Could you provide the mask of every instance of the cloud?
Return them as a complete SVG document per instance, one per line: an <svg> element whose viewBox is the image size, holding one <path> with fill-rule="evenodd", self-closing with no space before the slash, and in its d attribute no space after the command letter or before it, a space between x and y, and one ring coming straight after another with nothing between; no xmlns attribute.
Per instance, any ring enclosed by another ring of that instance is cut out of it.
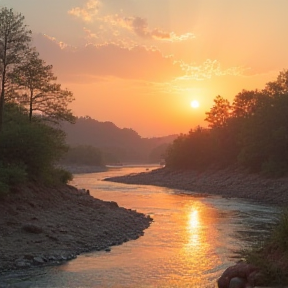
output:
<svg viewBox="0 0 288 288"><path fill-rule="evenodd" d="M188 80L199 80L210 79L214 76L227 76L225 75L236 76L243 75L244 71L250 69L248 68L240 67L238 66L232 67L225 69L222 68L220 62L216 60L207 59L206 61L199 65L193 64L188 64L183 62L179 62L179 63L182 68L186 73L186 75L180 78Z"/></svg>
<svg viewBox="0 0 288 288"><path fill-rule="evenodd" d="M165 56L158 50L154 48L148 48L144 46L136 46L129 48L122 47L114 43L107 43L99 45L88 44L88 45L76 48L66 45L65 47L54 39L42 34L34 35L34 44L42 57L48 64L52 64L58 72L67 79L70 77L75 79L75 75L81 75L82 80L84 74L88 77L114 77L126 79L130 79L145 80L154 82L169 81L182 75L183 71L179 64L174 61L173 57L169 56Z"/></svg>
<svg viewBox="0 0 288 288"><path fill-rule="evenodd" d="M192 33L187 33L182 35L178 35L174 32L170 32L164 31L158 28L150 29L148 23L147 19L139 17L122 17L117 14L115 15L108 15L102 18L101 17L101 21L112 25L113 26L131 31L136 35L141 38L147 39L162 40L173 42L184 41L195 38L195 35Z"/></svg>
<svg viewBox="0 0 288 288"><path fill-rule="evenodd" d="M81 19L86 22L93 22L94 18L98 13L101 5L101 2L98 0L89 0L82 8L80 7L75 7L68 11L68 15L69 14Z"/></svg>
<svg viewBox="0 0 288 288"><path fill-rule="evenodd" d="M182 61L176 61L172 55L164 56L158 49L141 46L126 47L112 42L97 45L91 44L84 45L80 47L73 47L66 44L46 35L39 34L33 36L35 46L43 59L54 66L58 73L68 81L76 81L83 82L83 79L102 79L108 77L113 77L125 79L131 79L148 81L157 83L175 80L201 80L210 79L216 76L235 75L243 75L245 69L242 67L232 67L223 69L219 61L208 59L200 64L188 64ZM86 33L93 37L88 29Z"/></svg>

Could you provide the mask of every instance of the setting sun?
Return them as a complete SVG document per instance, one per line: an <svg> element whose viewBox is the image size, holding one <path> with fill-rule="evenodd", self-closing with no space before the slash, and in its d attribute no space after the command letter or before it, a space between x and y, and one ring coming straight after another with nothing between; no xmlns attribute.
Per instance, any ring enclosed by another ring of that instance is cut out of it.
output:
<svg viewBox="0 0 288 288"><path fill-rule="evenodd" d="M193 102L192 100L190 104L191 106L191 107L195 109L199 107L199 102L197 100L193 100Z"/></svg>

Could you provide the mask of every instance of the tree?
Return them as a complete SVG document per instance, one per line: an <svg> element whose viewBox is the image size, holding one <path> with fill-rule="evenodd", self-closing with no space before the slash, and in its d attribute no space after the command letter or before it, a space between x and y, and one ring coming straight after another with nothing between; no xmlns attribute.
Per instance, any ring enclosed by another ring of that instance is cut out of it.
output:
<svg viewBox="0 0 288 288"><path fill-rule="evenodd" d="M283 94L287 94L288 90L288 70L284 70L280 72L276 80L277 81L268 82L264 90L269 96L273 96Z"/></svg>
<svg viewBox="0 0 288 288"><path fill-rule="evenodd" d="M6 103L4 111L5 124L0 135L0 187L3 182L9 185L12 179L9 175L5 176L6 172L13 173L22 179L25 174L28 180L36 180L55 184L62 179L65 175L69 176L68 174L54 167L67 151L68 147L65 143L65 133L59 129L55 128L38 121L29 122L27 115L28 111L14 103ZM2 179L8 177L9 179Z"/></svg>
<svg viewBox="0 0 288 288"><path fill-rule="evenodd" d="M224 127L227 123L227 121L230 116L230 112L231 108L230 104L228 100L223 98L222 96L218 95L214 100L214 104L212 108L211 108L209 112L206 112L207 118L206 116L205 121L209 122L209 127L214 128L219 128Z"/></svg>
<svg viewBox="0 0 288 288"><path fill-rule="evenodd" d="M246 118L253 115L254 114L256 110L261 104L261 98L265 97L261 92L257 90L253 91L246 90L242 90L241 92L236 95L233 101L232 108L232 116L237 118L242 117Z"/></svg>
<svg viewBox="0 0 288 288"><path fill-rule="evenodd" d="M2 130L3 123L4 105L5 101L7 84L8 80L8 72L13 70L15 66L19 65L25 56L25 54L28 49L29 44L31 40L31 32L24 23L24 17L20 14L15 14L12 10L5 7L0 9L0 65L1 79L0 112L0 133Z"/></svg>
<svg viewBox="0 0 288 288"><path fill-rule="evenodd" d="M27 58L25 62L14 70L9 76L10 76L14 91L13 96L16 97L19 102L28 109L30 123L32 119L33 112L41 112L43 117L44 116L57 121L62 120L73 122L75 119L70 109L68 109L68 104L72 102L74 99L72 92L61 88L61 85L56 83L57 77L55 77L52 71L53 65L46 65L45 61L39 58L39 54L35 50L31 50L27 55Z"/></svg>

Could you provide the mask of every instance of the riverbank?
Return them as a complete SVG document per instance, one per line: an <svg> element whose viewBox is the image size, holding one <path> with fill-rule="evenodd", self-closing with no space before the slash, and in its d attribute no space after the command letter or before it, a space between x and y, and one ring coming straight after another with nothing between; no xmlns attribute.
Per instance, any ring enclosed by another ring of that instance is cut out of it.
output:
<svg viewBox="0 0 288 288"><path fill-rule="evenodd" d="M112 245L119 245L129 240L134 240L144 234L144 230L149 227L152 219L141 213L120 207L114 202L102 201L91 196L87 193L69 185L53 188L49 188L34 184L30 184L25 187L18 189L0 201L0 274L6 271L53 264L58 264L77 257L78 254L94 250L104 250L109 252Z"/></svg>
<svg viewBox="0 0 288 288"><path fill-rule="evenodd" d="M67 171L68 171L72 174L78 174L93 173L104 172L110 169L105 166L101 166L85 165L60 165L60 169L61 168Z"/></svg>
<svg viewBox="0 0 288 288"><path fill-rule="evenodd" d="M202 193L217 195L228 198L232 197L253 200L259 202L284 206L288 206L288 178L268 179L256 174L251 174L237 168L224 169L220 170L213 170L213 169L202 172L178 170L172 170L165 167L154 170L137 174L133 174L119 177L115 177L104 179L107 181L119 182L128 184L149 185L153 185L177 189L182 189L191 192Z"/></svg>

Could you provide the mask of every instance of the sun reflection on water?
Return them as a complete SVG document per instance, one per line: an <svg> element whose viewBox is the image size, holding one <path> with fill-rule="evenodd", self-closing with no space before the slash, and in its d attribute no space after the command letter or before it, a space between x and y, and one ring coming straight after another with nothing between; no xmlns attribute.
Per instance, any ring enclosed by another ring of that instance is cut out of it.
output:
<svg viewBox="0 0 288 288"><path fill-rule="evenodd" d="M193 208L188 216L189 217L187 229L189 234L189 241L188 246L192 247L197 248L197 246L201 245L199 237L200 223L199 218L199 214L198 210L194 209Z"/></svg>

